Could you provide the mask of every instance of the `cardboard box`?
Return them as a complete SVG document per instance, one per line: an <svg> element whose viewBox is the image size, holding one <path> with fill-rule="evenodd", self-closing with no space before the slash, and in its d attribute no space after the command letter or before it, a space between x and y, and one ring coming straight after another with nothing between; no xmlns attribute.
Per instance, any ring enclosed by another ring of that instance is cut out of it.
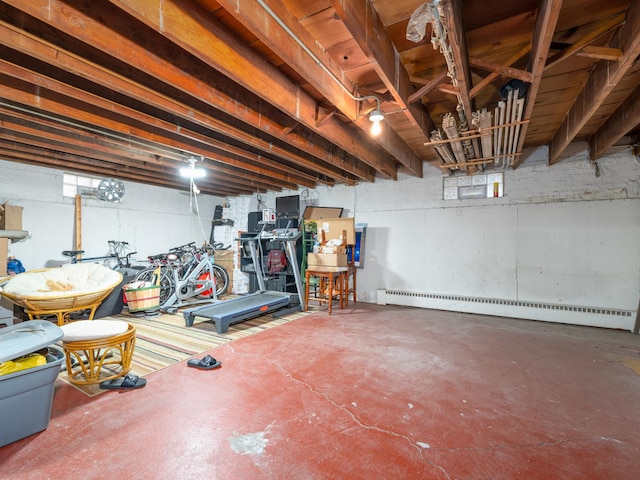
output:
<svg viewBox="0 0 640 480"><path fill-rule="evenodd" d="M214 263L220 266L226 270L228 274L229 280L227 294L232 293L233 281L233 277L235 253L232 249L225 250L214 250Z"/></svg>
<svg viewBox="0 0 640 480"><path fill-rule="evenodd" d="M313 269L313 267L347 267L347 255L344 253L337 253L333 254L325 253L308 253L307 260L307 264L309 269Z"/></svg>
<svg viewBox="0 0 640 480"><path fill-rule="evenodd" d="M7 265L8 251L9 239L5 238L0 238L0 278L7 275Z"/></svg>
<svg viewBox="0 0 640 480"><path fill-rule="evenodd" d="M325 240L327 241L335 239L339 239L343 231L346 231L346 245L355 245L355 227L354 218L324 218L316 220L318 235L322 229L325 234Z"/></svg>
<svg viewBox="0 0 640 480"><path fill-rule="evenodd" d="M23 207L10 205L6 202L0 206L0 230L17 231L22 231L22 217Z"/></svg>
<svg viewBox="0 0 640 480"><path fill-rule="evenodd" d="M233 270L234 266L234 252L231 248L226 250L214 250L214 263L218 264L228 270Z"/></svg>

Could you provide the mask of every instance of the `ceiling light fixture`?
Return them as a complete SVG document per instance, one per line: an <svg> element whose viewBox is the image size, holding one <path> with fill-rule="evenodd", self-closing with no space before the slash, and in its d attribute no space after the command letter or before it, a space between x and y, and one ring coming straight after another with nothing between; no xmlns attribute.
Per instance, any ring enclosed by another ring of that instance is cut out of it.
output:
<svg viewBox="0 0 640 480"><path fill-rule="evenodd" d="M379 135L381 131L381 127L380 123L384 118L384 112L380 108L374 109L376 110L371 111L369 115L369 119L372 123L371 133L375 136Z"/></svg>
<svg viewBox="0 0 640 480"><path fill-rule="evenodd" d="M201 168L195 166L197 161L198 160L194 158L188 159L189 163L189 167L184 167L179 170L181 176L192 179L198 178L202 178L206 176L206 172L205 169Z"/></svg>
<svg viewBox="0 0 640 480"><path fill-rule="evenodd" d="M384 115L381 109L380 100L377 96L372 95L358 96L354 95L330 69L324 65L321 61L302 41L284 22L263 0L257 0L257 2L280 26L314 61L322 69L354 100L358 102L362 102L366 100L375 100L377 105L376 109L372 111L369 118L373 123L371 133L378 136L381 130L380 122L384 119ZM375 112L379 118L377 121L371 118Z"/></svg>

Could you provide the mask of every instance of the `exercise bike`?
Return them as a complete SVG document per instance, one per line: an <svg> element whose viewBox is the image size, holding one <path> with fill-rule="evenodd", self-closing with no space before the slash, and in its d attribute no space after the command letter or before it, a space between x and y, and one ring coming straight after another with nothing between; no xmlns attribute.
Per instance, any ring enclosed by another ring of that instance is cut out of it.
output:
<svg viewBox="0 0 640 480"><path fill-rule="evenodd" d="M160 286L160 310L169 313L175 313L180 306L216 302L218 296L226 292L228 285L228 273L220 266L213 263L210 255L206 248L197 248L194 241L185 245L171 249L169 253L150 256L149 260L154 266L146 269L136 277L136 281L146 281Z"/></svg>

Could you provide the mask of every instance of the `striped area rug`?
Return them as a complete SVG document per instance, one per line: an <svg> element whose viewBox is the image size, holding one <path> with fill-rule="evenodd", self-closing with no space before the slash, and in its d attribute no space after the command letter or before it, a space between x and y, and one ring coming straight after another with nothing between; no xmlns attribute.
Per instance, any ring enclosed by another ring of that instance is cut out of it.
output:
<svg viewBox="0 0 640 480"><path fill-rule="evenodd" d="M183 315L179 312L172 315L164 313L156 318L137 316L127 313L103 318L103 320L124 320L136 326L136 341L132 364L131 373L141 377L170 366L221 345L291 321L305 316L312 312L306 312L295 312L276 319L271 315L265 315L231 325L226 333L218 334L212 321L197 316L193 326L187 328ZM108 391L100 389L98 385L76 385L69 383L66 371L62 371L58 377L89 396L93 396Z"/></svg>

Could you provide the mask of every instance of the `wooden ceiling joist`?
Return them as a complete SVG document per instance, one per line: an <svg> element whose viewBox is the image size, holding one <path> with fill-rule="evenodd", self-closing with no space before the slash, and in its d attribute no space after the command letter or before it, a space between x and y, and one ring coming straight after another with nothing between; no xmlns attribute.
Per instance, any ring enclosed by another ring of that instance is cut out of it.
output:
<svg viewBox="0 0 640 480"><path fill-rule="evenodd" d="M62 117L69 116L89 125L97 125L106 131L117 132L125 138L129 136L152 142L157 141L162 137L163 143L175 149L181 150L211 159L211 150L192 143L186 143L159 131L150 131L149 126L141 123L136 126L122 118L112 119L107 112L97 113L95 107L84 104L72 97L63 97L51 91L48 97L43 89L36 93L26 92L20 80L4 78L2 82L5 90L11 93L11 97L20 103L36 110L42 109L54 115L58 115ZM279 180L289 182L290 175L280 174L271 167L260 167L252 166L235 158L229 157L224 159L227 165L244 168L245 166L254 172L272 177L275 186ZM313 182L303 181L302 183L313 185ZM213 160L219 161L219 154ZM1 73L0 78L5 75ZM0 62L0 67L4 64Z"/></svg>
<svg viewBox="0 0 640 480"><path fill-rule="evenodd" d="M410 101L410 97L416 92L405 66L398 59L399 55L388 36L381 21L371 3L367 0L354 0L347 2L332 0L330 2L338 15L362 50L373 64L376 71L404 115L422 136L424 141L429 141L431 131L436 127L425 109L420 105ZM403 164L408 170L418 176L422 176L422 162L414 161L410 164Z"/></svg>
<svg viewBox="0 0 640 480"><path fill-rule="evenodd" d="M0 72L12 75L19 79L28 80L35 84L39 84L74 99L74 101L84 101L86 105L107 110L112 113L121 115L128 119L136 121L143 125L160 128L173 135L176 131L175 125L167 123L105 100L99 97L93 96L69 86L43 77L19 67L11 65L0 59ZM180 134L194 140L199 140L209 148L206 157L212 159L214 153L217 162L225 163L226 159L232 159L226 154L230 154L236 157L231 161L236 162L235 158L242 158L258 163L266 163L260 156L242 149L234 147L228 144L194 132L190 132L185 128L180 128ZM305 176L287 167L279 168L271 163L269 167L274 170L273 178L277 181L278 176L277 171L285 170L299 177L302 182L310 186L315 184L315 177L310 175ZM175 147L184 150L189 150L187 143ZM178 158L179 161L184 161L184 154L182 159ZM124 124L130 123L124 120Z"/></svg>
<svg viewBox="0 0 640 480"><path fill-rule="evenodd" d="M202 193L230 195L309 188L400 178L399 173L422 177L424 162L441 163L440 154L428 137L453 115L472 124L480 112L499 112L506 82L517 80L527 83L526 97L514 107L520 128L509 165L515 168L529 157L521 154L526 147L549 146L550 163L556 162L571 141L588 139L594 160L610 147L639 138L637 59L640 55L640 1L621 0L495 0L488 9L484 0L441 0L419 5L413 0L3 0L0 4L0 135L3 159L97 173L170 188L188 189L176 172L192 157L200 159L210 175L197 185ZM486 171L507 166L507 162L481 163L479 138L465 135L464 168L454 174L472 173L481 164ZM428 9L423 35L410 38L408 21L417 8ZM371 136L369 113L380 106L385 114L381 135Z"/></svg>
<svg viewBox="0 0 640 480"><path fill-rule="evenodd" d="M545 69L549 69L578 52L587 46L592 42L606 33L617 27L625 20L625 14L619 14L604 20L600 21L594 26L593 26L578 40L560 52L551 57L546 64Z"/></svg>
<svg viewBox="0 0 640 480"><path fill-rule="evenodd" d="M448 35L448 41L450 45L455 66L455 76L457 81L457 85L460 90L459 95L459 100L463 107L466 118L470 120L475 109L475 107L469 94L472 85L471 74L469 66L468 52L461 14L462 10L460 0L444 0L441 2L443 14L443 20L446 26Z"/></svg>
<svg viewBox="0 0 640 480"><path fill-rule="evenodd" d="M549 152L549 164L554 164L558 159L583 126L588 122L603 102L632 65L640 54L640 2L634 1L629 8L624 24L616 33L608 46L620 49L623 53L623 57L618 61L603 60L598 63L577 98L559 129L551 142Z"/></svg>
<svg viewBox="0 0 640 480"><path fill-rule="evenodd" d="M469 62L470 66L478 68L510 78L517 79L529 83L532 81L532 76L530 72L502 65L476 58L470 57Z"/></svg>
<svg viewBox="0 0 640 480"><path fill-rule="evenodd" d="M390 178L397 178L397 171L392 161L369 148L367 144L353 142L353 132L345 125L333 117L319 127L315 127L315 116L316 104L315 100L254 51L244 46L220 23L209 16L195 4L179 4L173 0L111 0L111 2L186 50L204 62L251 91L255 92L265 100L275 105L311 130L325 137L344 150ZM250 8L241 9L242 3L229 9L236 15L244 15L244 21L248 22L261 20L255 18L255 5L251 4ZM225 6L225 1L220 1L221 5Z"/></svg>
<svg viewBox="0 0 640 480"><path fill-rule="evenodd" d="M47 160L50 166L66 171L73 171L92 176L100 175L124 179L142 183L152 184L174 189L188 191L190 187L186 182L172 181L167 181L162 178L158 179L159 174L154 176L147 170L138 171L126 169L118 169L110 165L106 165L100 162L96 162L86 158L65 154L59 154L41 149L32 151L23 149L7 148L4 141L0 139L0 154L5 159L22 163L36 165L40 164L44 156ZM239 189L230 188L224 184L220 185L212 184L206 188L211 190L213 195L227 195L250 194L254 189ZM69 169L70 164L74 165L74 169Z"/></svg>
<svg viewBox="0 0 640 480"><path fill-rule="evenodd" d="M497 69L495 70L480 81L471 89L470 94L471 98L476 97L481 91L495 80L500 75L503 70ZM532 45L529 43L508 59L504 66L508 68L531 51ZM526 80L530 83L533 80L531 76ZM471 58L470 61L473 65L473 61ZM504 69L505 74L508 71Z"/></svg>
<svg viewBox="0 0 640 480"><path fill-rule="evenodd" d="M412 94L407 98L407 103L413 103L419 100L426 95L432 90L441 84L447 77L447 70L442 70L442 71Z"/></svg>
<svg viewBox="0 0 640 480"><path fill-rule="evenodd" d="M589 155L591 160L596 160L602 156L606 149L612 146L629 131L633 129L635 125L640 124L640 87L638 87L621 105L615 112L590 139L589 146Z"/></svg>
<svg viewBox="0 0 640 480"><path fill-rule="evenodd" d="M110 138L93 138L97 135L79 131L71 136L57 134L57 128L46 126L41 123L32 124L21 119L17 120L4 113L1 118L2 133L1 137L8 141L13 141L55 152L61 155L73 156L74 160L84 157L88 161L98 161L103 167L111 164L116 171L131 169L135 169L139 175L144 176L144 171L150 169L158 173L162 172L167 173L177 171L176 163L165 159L139 155L131 155L131 150L113 146ZM263 188L273 188L273 182L269 179L261 180L259 176L248 178L243 170L228 168L212 168L210 164L202 164L203 168L207 169L216 180L224 183L226 187L232 190L237 186L241 189L255 185L259 185ZM280 188L292 188L296 185L292 182L280 182ZM204 188L209 180L205 178L202 182Z"/></svg>
<svg viewBox="0 0 640 480"><path fill-rule="evenodd" d="M601 60L619 61L622 57L622 50L615 48L603 47L589 46L585 46L580 50L575 53L576 56L579 56Z"/></svg>
<svg viewBox="0 0 640 480"><path fill-rule="evenodd" d="M532 40L532 47L528 65L528 70L532 75L532 79L527 91L522 119L522 121L527 122L531 119L533 110L545 67L550 47L555 29L560 13L562 5L562 0L541 0L540 6L536 18L536 24ZM524 123L521 127L520 134L516 151L522 151L529 123ZM517 167L522 157L516 157L513 167Z"/></svg>
<svg viewBox="0 0 640 480"><path fill-rule="evenodd" d="M441 4L442 8L443 21L446 26L448 43L451 48L451 52L455 68L455 75L459 92L457 96L459 103L466 118L467 124L471 126L472 116L475 111L475 103L470 94L470 90L472 86L471 72L469 66L468 50L466 41L465 30L463 26L461 0L443 0ZM473 158L481 157L478 139L471 140L473 151ZM475 167L469 167L470 172L475 172Z"/></svg>
<svg viewBox="0 0 640 480"><path fill-rule="evenodd" d="M251 118L247 118L248 108L238 108L237 99L227 98L221 93L188 73L188 69L177 68L160 58L149 58L148 52L124 37L120 39L120 50L118 50L118 42L113 42L111 38L112 32L103 26L97 25L92 34L87 33L82 26L76 25L60 13L53 18L61 21L57 23L51 20L53 26L75 34L82 41L93 42L106 51L112 50L112 54L116 56L122 51L130 52L129 55L119 55L120 60L126 60L137 67L154 73L162 80L176 85L183 86L184 90L202 100L208 100L209 104L226 112L242 112L242 121L252 121L256 128L269 128L269 132L277 136L283 130L281 125L269 125L269 118L255 112ZM131 81L111 72L101 72L100 68L72 54L68 54L55 47L50 47L48 55L60 62L64 68L77 73L85 72L92 81L111 82L114 88L124 94L135 95L143 102L144 96L149 94L149 90L138 87ZM373 179L373 169L359 167L346 156L336 157L331 151L318 149L317 143L311 142L303 136L282 134L279 138L302 150L308 149L318 158L332 165L339 165L349 173L369 181ZM199 113L187 108L185 115L193 115L192 121L197 121ZM175 52L167 52L162 58L175 58ZM18 38L12 42L19 46L23 39ZM325 172L329 178L335 178L335 173L329 174ZM93 11L99 12L98 5L94 5ZM20 24L24 24L29 19L21 19ZM8 26L4 33L11 33ZM175 111L178 102L173 102ZM120 16L119 23L125 23ZM168 105L160 103L164 108ZM41 17L42 22L47 18ZM121 44L126 42L126 47ZM153 100L159 100L157 96Z"/></svg>

